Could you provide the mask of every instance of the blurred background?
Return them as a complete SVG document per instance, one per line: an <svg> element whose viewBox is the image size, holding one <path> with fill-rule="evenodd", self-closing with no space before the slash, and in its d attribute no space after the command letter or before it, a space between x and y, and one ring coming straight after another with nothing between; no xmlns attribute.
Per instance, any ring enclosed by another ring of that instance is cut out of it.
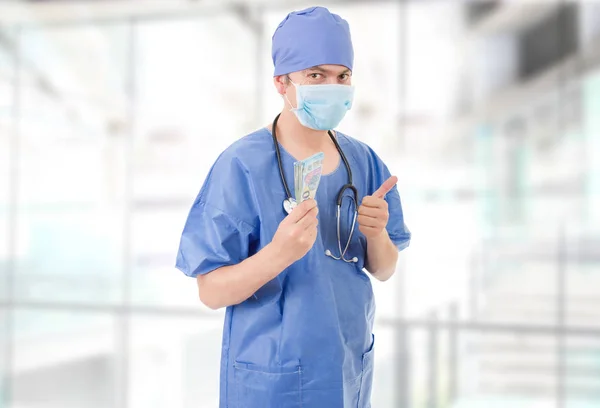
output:
<svg viewBox="0 0 600 408"><path fill-rule="evenodd" d="M288 12L316 4L293 0L33 1L0 2L0 408L216 408L223 311L210 311L199 303L195 282L173 268L179 237L190 206L216 156L233 141L270 122L283 105L272 84L271 33ZM413 234L412 245L404 253L393 280L374 284L378 308L376 365L373 406L377 408L568 408L600 407L600 1L329 0L319 2L350 21L357 58L353 78L357 91L355 106L339 129L371 145L398 175L406 221Z"/></svg>

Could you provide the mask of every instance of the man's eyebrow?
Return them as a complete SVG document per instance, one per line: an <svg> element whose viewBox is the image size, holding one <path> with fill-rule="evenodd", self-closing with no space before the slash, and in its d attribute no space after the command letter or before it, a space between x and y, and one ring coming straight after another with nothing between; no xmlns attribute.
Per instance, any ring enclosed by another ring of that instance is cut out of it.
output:
<svg viewBox="0 0 600 408"><path fill-rule="evenodd" d="M326 70L319 66L316 66L309 68L304 71L306 73L310 72L311 71L317 71L323 73L327 73L327 70Z"/></svg>
<svg viewBox="0 0 600 408"><path fill-rule="evenodd" d="M317 71L321 73L332 73L332 71L331 70L327 70L319 66L316 66L309 68L304 71L306 73L313 71ZM348 68L337 75L340 75L348 74L352 71Z"/></svg>

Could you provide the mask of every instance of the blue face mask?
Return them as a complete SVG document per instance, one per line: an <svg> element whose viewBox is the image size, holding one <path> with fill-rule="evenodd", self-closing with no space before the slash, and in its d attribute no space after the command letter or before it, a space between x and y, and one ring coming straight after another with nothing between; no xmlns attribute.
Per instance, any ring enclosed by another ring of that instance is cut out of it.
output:
<svg viewBox="0 0 600 408"><path fill-rule="evenodd" d="M354 95L354 87L349 85L332 84L318 85L298 85L292 82L296 89L297 101L297 107L290 110L295 114L302 125L309 128L317 130L330 130L338 126L348 110L351 108Z"/></svg>

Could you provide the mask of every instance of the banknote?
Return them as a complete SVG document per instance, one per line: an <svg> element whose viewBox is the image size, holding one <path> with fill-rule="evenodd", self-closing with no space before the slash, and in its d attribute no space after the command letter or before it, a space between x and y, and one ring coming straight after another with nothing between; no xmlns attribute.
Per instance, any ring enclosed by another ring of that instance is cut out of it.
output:
<svg viewBox="0 0 600 408"><path fill-rule="evenodd" d="M294 163L295 191L295 196L298 203L308 199L314 199L319 185L322 172L324 153L320 152L306 159Z"/></svg>
<svg viewBox="0 0 600 408"><path fill-rule="evenodd" d="M299 161L294 163L294 182L295 190L294 192L296 200L299 204L302 191L302 172L303 174L302 165L302 161Z"/></svg>

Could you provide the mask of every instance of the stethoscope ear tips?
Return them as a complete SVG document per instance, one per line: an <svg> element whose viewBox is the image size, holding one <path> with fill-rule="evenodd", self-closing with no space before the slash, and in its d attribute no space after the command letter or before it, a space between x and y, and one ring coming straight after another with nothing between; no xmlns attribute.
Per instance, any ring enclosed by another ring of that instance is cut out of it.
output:
<svg viewBox="0 0 600 408"><path fill-rule="evenodd" d="M328 248L325 252L326 257L327 256L331 256L332 254L330 250Z"/></svg>
<svg viewBox="0 0 600 408"><path fill-rule="evenodd" d="M358 262L358 258L357 257L353 257L352 260L352 262L357 263Z"/></svg>

